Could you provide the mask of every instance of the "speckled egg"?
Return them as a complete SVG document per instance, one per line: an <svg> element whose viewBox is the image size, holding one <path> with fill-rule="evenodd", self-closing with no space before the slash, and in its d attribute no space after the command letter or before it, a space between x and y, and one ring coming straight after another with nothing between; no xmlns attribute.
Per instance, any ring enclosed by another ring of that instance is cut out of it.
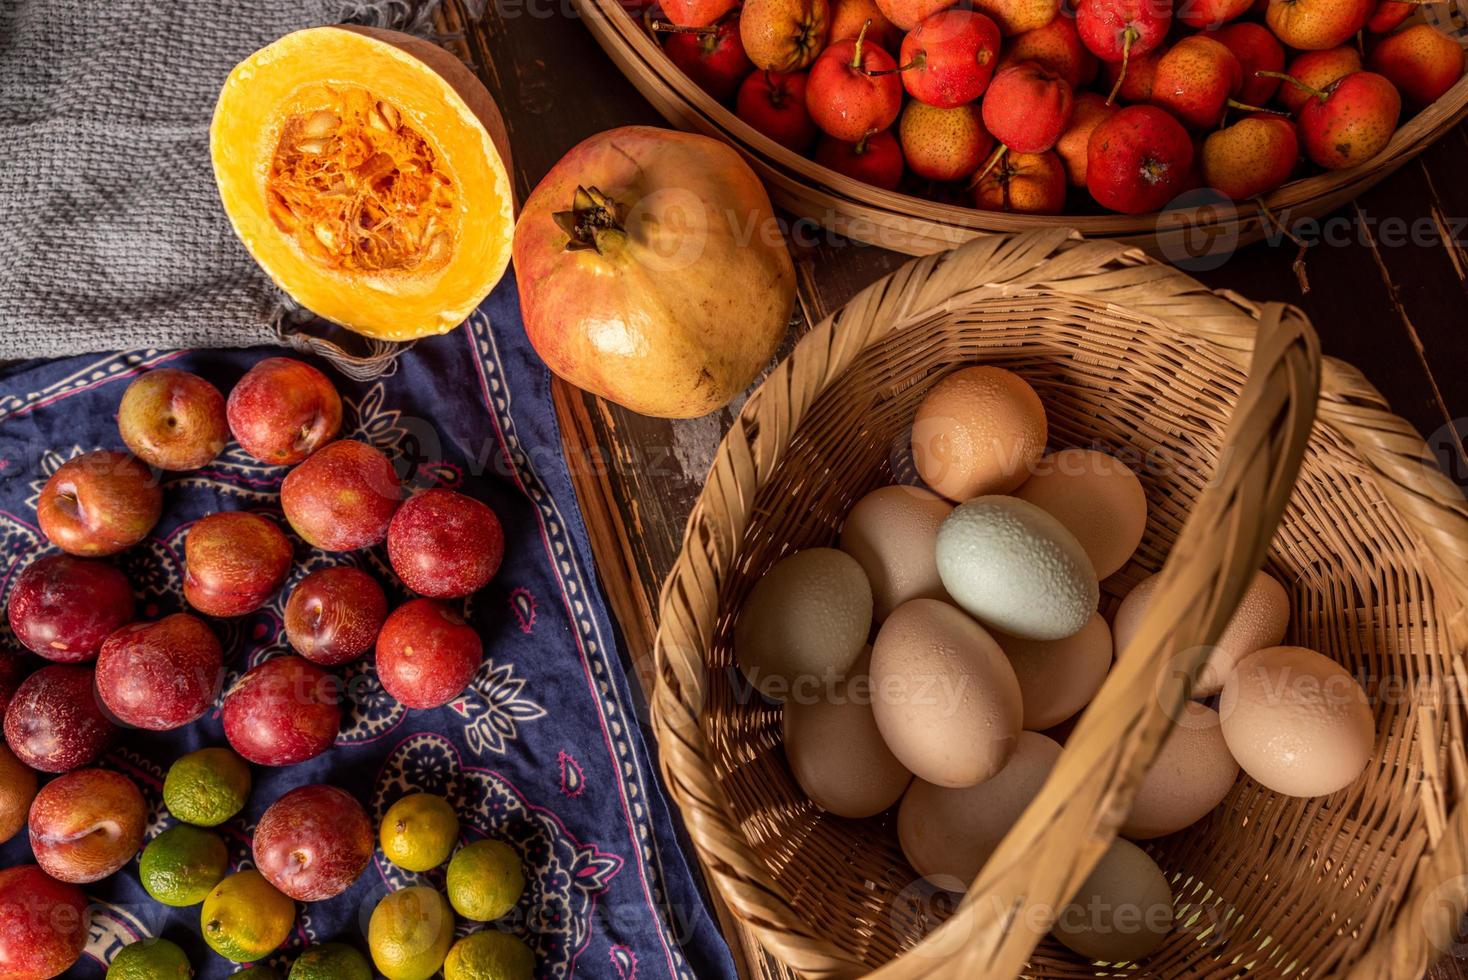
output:
<svg viewBox="0 0 1468 980"><path fill-rule="evenodd" d="M898 606L913 598L947 599L937 568L934 554L938 528L954 507L950 502L922 488L907 486L890 486L877 489L859 500L849 514L841 532L840 547L857 560L865 571L872 588L875 620L881 623Z"/></svg>
<svg viewBox="0 0 1468 980"><path fill-rule="evenodd" d="M1375 721L1365 692L1345 668L1319 653L1302 647L1279 646L1257 651L1240 661L1224 687L1219 707L1223 736L1231 753L1248 775L1267 788L1292 797L1318 797L1336 792L1355 782L1371 759L1375 743Z"/></svg>
<svg viewBox="0 0 1468 980"><path fill-rule="evenodd" d="M985 496L956 507L939 529L936 550L937 567L945 589L959 606L990 628L1026 640L1057 640L1074 635L1088 623L1099 605L1099 588L1095 570L1080 543L1057 519L1030 502L1004 496Z"/></svg>
<svg viewBox="0 0 1468 980"><path fill-rule="evenodd" d="M1112 963L1134 961L1157 950L1171 931L1173 923L1172 893L1166 877L1149 855L1127 840L1116 839L1069 902L1061 910L1051 931L1060 942L1088 959Z"/></svg>
<svg viewBox="0 0 1468 980"><path fill-rule="evenodd" d="M1218 711L1189 700L1176 717L1173 729L1144 778L1133 803L1132 809L1120 832L1133 840L1152 839L1179 831L1199 821L1219 805L1237 780L1239 767L1224 741Z"/></svg>
<svg viewBox="0 0 1468 980"><path fill-rule="evenodd" d="M1026 640L1002 634L994 634L1015 672L1024 702L1024 724L1027 729L1040 730L1052 727L1072 717L1090 702L1106 678L1112 661L1112 642L1110 629L1099 613L1093 613L1090 620L1080 631L1069 637L1051 641Z"/></svg>
<svg viewBox="0 0 1468 980"><path fill-rule="evenodd" d="M1075 535L1094 565L1098 578L1106 578L1124 566L1140 545L1146 528L1147 504L1142 484L1130 467L1112 455L1088 449L1066 449L1040 459L1032 476L1014 495L1046 510Z"/></svg>
<svg viewBox="0 0 1468 980"><path fill-rule="evenodd" d="M1012 492L1025 481L1044 450L1049 432L1043 404L1033 388L1018 375L998 367L978 366L959 369L935 384L917 408L912 433L913 464L922 480L939 494L959 502L981 495Z"/></svg>
<svg viewBox="0 0 1468 980"><path fill-rule="evenodd" d="M889 750L876 725L872 703L872 688L869 677L870 651L860 658L847 677L807 696L794 695L785 702L782 721L784 746L791 770L802 789L820 808L842 817L861 818L878 814L895 803L911 781L911 774Z"/></svg>
<svg viewBox="0 0 1468 980"><path fill-rule="evenodd" d="M735 629L735 654L741 670L755 688L773 700L784 701L793 684L804 680L843 676L859 656L866 643L872 625L872 593L865 574L855 558L834 548L813 548L796 553L775 564L756 584L739 614Z"/></svg>
<svg viewBox="0 0 1468 980"><path fill-rule="evenodd" d="M1044 735L1024 730L1019 735L1014 754L999 773L977 786L959 789L941 787L915 779L902 798L896 825L901 846L909 862L934 885L956 892L964 892L1003 838L1037 794L1061 755L1061 745Z"/></svg>
<svg viewBox="0 0 1468 980"><path fill-rule="evenodd" d="M950 604L930 599L914 599L900 606L883 624L874 643L871 670L876 721L883 738L898 760L913 774L936 785L957 788L976 785L998 773L1012 755L1022 724L1022 702L1017 680L997 641L982 627Z"/></svg>
<svg viewBox="0 0 1468 980"><path fill-rule="evenodd" d="M1256 574L1199 675L1192 696L1202 698L1219 693L1238 661L1254 651L1279 644L1285 636L1289 619L1289 600L1286 591L1278 581L1262 571ZM1113 635L1117 656L1123 655L1136 633L1160 581L1159 573L1143 580L1129 592L1118 608L1113 624Z"/></svg>

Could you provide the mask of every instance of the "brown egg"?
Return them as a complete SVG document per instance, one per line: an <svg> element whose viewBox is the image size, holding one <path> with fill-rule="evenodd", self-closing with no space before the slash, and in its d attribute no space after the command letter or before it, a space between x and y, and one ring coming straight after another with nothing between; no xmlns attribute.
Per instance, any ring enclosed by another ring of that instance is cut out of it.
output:
<svg viewBox="0 0 1468 980"><path fill-rule="evenodd" d="M1051 931L1060 942L1088 959L1113 963L1134 961L1157 950L1171 931L1173 922L1172 892L1167 880L1152 858L1130 841L1116 839L1069 902L1061 910Z"/></svg>
<svg viewBox="0 0 1468 980"><path fill-rule="evenodd" d="M1228 676L1242 658L1258 650L1279 644L1285 636L1289 618L1289 600L1286 591L1278 581L1262 571L1257 573L1203 668L1192 694L1199 698L1211 696L1221 691ZM1159 573L1141 581L1122 601L1113 621L1113 636L1117 657L1122 656L1135 636L1160 579Z"/></svg>
<svg viewBox="0 0 1468 980"><path fill-rule="evenodd" d="M980 495L1010 493L1024 483L1044 450L1049 433L1043 405L1033 388L1015 373L996 367L979 366L960 369L945 377L932 388L918 407L912 431L913 461L920 478L937 493L960 503Z"/></svg>
<svg viewBox="0 0 1468 980"><path fill-rule="evenodd" d="M984 628L953 606L933 599L914 599L897 608L879 630L873 649L871 672L876 722L891 751L916 776L937 785L958 788L981 783L1001 770L1013 752L1021 728L1022 700L1015 675L997 642Z"/></svg>
<svg viewBox="0 0 1468 980"><path fill-rule="evenodd" d="M1133 803L1132 809L1120 832L1133 840L1151 839L1179 831L1201 820L1221 802L1237 780L1239 769L1224 740L1217 711L1189 700L1175 719L1174 728L1144 778Z"/></svg>
<svg viewBox="0 0 1468 980"><path fill-rule="evenodd" d="M1146 528L1147 504L1142 484L1133 471L1120 460L1105 453L1083 449L1066 449L1040 459L1034 473L1014 495L1046 510L1075 535L1094 565L1098 578L1106 578L1124 566L1140 545Z"/></svg>
<svg viewBox="0 0 1468 980"><path fill-rule="evenodd" d="M757 582L740 612L735 629L735 654L742 672L759 691L773 700L784 701L793 685L844 675L862 652L871 629L872 593L865 574L855 559L841 551L829 548L810 548L779 561Z"/></svg>
<svg viewBox="0 0 1468 980"><path fill-rule="evenodd" d="M860 818L878 814L899 800L912 777L886 746L876 725L872 705L872 690L869 678L870 654L869 648L845 679L832 683L827 689L808 695L794 695L784 703L782 725L786 755L796 780L812 801L826 811L845 817Z"/></svg>
<svg viewBox="0 0 1468 980"><path fill-rule="evenodd" d="M840 548L857 560L866 573L872 589L874 620L883 622L896 607L913 598L948 599L940 580L934 555L938 528L954 507L951 503L925 489L908 486L887 486L865 495L851 510L841 531Z"/></svg>
<svg viewBox="0 0 1468 980"><path fill-rule="evenodd" d="M1100 614L1093 614L1089 622L1077 633L1063 639L1052 641L1033 641L996 633L995 637L1007 656L1016 674L1023 700L1024 726L1032 731L1050 728L1072 717L1090 702L1106 678L1112 661L1112 642L1110 629Z"/></svg>
<svg viewBox="0 0 1468 980"><path fill-rule="evenodd" d="M1302 647L1281 646L1260 650L1241 661L1224 687L1219 709L1226 746L1247 774L1270 790L1293 797L1316 797L1338 792L1357 779L1373 756L1376 728L1365 691L1343 667L1319 653Z"/></svg>
<svg viewBox="0 0 1468 980"><path fill-rule="evenodd" d="M900 844L910 864L935 885L956 892L965 891L994 850L1040 790L1060 756L1062 747L1047 736L1025 730L1019 734L1014 754L999 773L979 785L957 790L915 779L902 798L897 825Z"/></svg>

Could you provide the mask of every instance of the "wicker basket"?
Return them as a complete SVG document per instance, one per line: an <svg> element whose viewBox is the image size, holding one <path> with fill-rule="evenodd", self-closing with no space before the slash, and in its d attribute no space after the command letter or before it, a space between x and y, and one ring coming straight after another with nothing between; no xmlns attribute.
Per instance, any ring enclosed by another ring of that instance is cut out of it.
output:
<svg viewBox="0 0 1468 980"><path fill-rule="evenodd" d="M577 9L605 51L661 115L674 126L728 141L746 155L780 208L851 238L916 256L946 249L984 233L1029 231L1055 225L1058 220L1091 238L1133 244L1173 260L1228 251L1273 234L1273 222L1253 203L1231 204L1209 195L1192 206L1141 216L1067 214L1062 218L983 211L886 191L831 171L777 144L743 122L676 68L639 22L616 0L574 0ZM1313 176L1284 185L1265 199L1273 214L1289 222L1320 218L1357 197L1410 161L1468 115L1468 80L1467 76L1436 103L1400 127L1386 150L1364 167ZM1435 21L1446 28L1446 8ZM1455 0L1461 10L1468 0Z"/></svg>
<svg viewBox="0 0 1468 980"><path fill-rule="evenodd" d="M1132 249L1052 231L980 238L952 252L915 260L815 327L745 405L719 451L661 599L653 714L665 776L703 860L727 904L775 959L811 977L1088 977L1105 975L1043 935L1049 920L1035 914L1066 899L1108 845L1184 694L1182 671L1192 673L1261 562L1290 588L1292 642L1321 650L1364 678L1376 701L1379 750L1370 769L1348 789L1318 801L1282 798L1241 777L1220 808L1198 825L1147 846L1174 883L1178 927L1139 975L1185 978L1292 974L1414 977L1451 942L1468 896L1468 774L1461 689L1468 629L1468 507L1417 436L1349 365L1319 358L1312 330L1297 311L1218 294ZM1045 400L1055 445L1097 445L1139 460L1150 508L1147 540L1130 564L1103 584L1103 614L1140 578L1166 565L1161 598L1068 740L1060 765L955 912L926 891L897 848L891 814L859 822L822 815L792 781L780 744L779 710L739 696L730 641L734 614L760 574L791 550L832 542L852 502L889 479L916 405L930 385L955 365L997 362L1026 376ZM1395 676L1411 688L1378 684Z"/></svg>

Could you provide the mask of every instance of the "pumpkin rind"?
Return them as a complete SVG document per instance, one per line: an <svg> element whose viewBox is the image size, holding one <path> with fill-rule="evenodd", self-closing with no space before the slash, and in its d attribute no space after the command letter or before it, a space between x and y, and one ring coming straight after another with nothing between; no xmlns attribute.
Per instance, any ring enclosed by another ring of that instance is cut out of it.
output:
<svg viewBox="0 0 1468 980"><path fill-rule="evenodd" d="M425 41L403 34L363 26L310 28L286 36L250 56L232 71L220 94L211 126L211 154L221 199L239 239L274 282L310 311L372 338L403 340L445 332L462 323L499 281L510 259L514 211L507 139L500 114L481 82L451 54ZM312 139L316 117L330 130L323 139Z"/></svg>

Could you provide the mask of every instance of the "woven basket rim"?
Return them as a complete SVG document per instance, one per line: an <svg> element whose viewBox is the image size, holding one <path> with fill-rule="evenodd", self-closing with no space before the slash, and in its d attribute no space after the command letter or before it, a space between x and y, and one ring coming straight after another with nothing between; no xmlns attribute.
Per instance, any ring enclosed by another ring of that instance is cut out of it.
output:
<svg viewBox="0 0 1468 980"><path fill-rule="evenodd" d="M721 532L709 526L705 504L714 488L752 502L761 482L738 477L742 465L761 461L730 457L761 451L743 442L748 429L775 424L794 430L805 411L864 347L896 337L903 323L919 321L925 309L916 300L891 329L850 350L839 329L840 310L812 329L748 401L718 451L706 486L689 519L679 558L660 595L653 716L665 778L683 814L700 855L730 907L764 946L789 966L808 975L841 976L865 973L858 962L824 937L810 936L735 822L720 792L701 725L674 717L701 703L699 669L706 646L694 632L701 629L711 636L718 609L693 609L684 602L690 587L718 592L718 584L737 552L744 528ZM1384 400L1355 369L1327 358L1323 363L1319 420L1350 434L1388 501L1398 508L1423 547L1439 557L1435 585L1445 585L1443 602L1451 608L1450 637L1455 649L1468 647L1468 509L1457 487L1441 474L1419 435L1386 409ZM1127 306L1131 296L1141 316L1212 344L1242 367L1251 357L1261 316L1309 324L1298 310L1276 304L1260 306L1234 294L1210 291L1186 275L1116 243L1087 242L1073 232L1052 230L1016 236L986 236L949 254L1007 246L1055 257L1077 278L1058 277L1015 287ZM1468 900L1468 805L1458 795L1433 854L1422 865L1389 937L1363 957L1361 976L1408 975L1447 944ZM790 396L798 402L790 419L763 419L767 389L789 385L817 344L834 349L833 365L807 389ZM880 290L922 285L925 277L941 277L945 255L915 260L856 296L847 307L869 304ZM897 965L906 954L876 972L883 976L909 976ZM1112 286L1141 280L1144 289L1112 291ZM1415 912L1419 927L1407 922L1407 910Z"/></svg>
<svg viewBox="0 0 1468 980"><path fill-rule="evenodd" d="M1030 215L988 211L942 203L876 187L835 172L757 132L678 69L619 0L573 0L595 36L629 78L669 122L727 141L743 154L775 192L779 204L800 213L797 203L820 201L834 210L830 224L844 234L885 247L920 255L957 244L976 234L1021 232L1053 227L1073 228L1090 238L1117 238L1152 249L1159 236L1185 231L1190 235L1243 243L1261 239L1274 224L1274 218L1319 217L1361 194L1411 160L1468 115L1468 73L1433 104L1420 110L1394 133L1386 149L1362 167L1316 174L1290 181L1265 196L1262 203L1213 200L1144 215L1096 214ZM867 222L876 229L910 224L913 238L931 244L912 248L905 237L862 234Z"/></svg>

